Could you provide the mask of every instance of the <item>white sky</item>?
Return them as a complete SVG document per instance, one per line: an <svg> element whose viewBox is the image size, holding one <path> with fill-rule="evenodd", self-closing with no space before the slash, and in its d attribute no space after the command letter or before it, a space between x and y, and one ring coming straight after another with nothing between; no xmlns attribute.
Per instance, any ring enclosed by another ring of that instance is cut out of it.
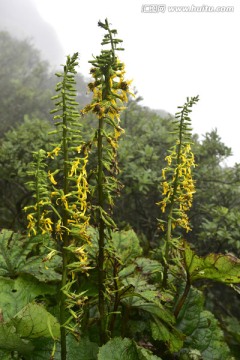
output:
<svg viewBox="0 0 240 360"><path fill-rule="evenodd" d="M34 0L42 17L54 27L66 54L72 54L78 51L80 55L80 72L87 76L90 68L88 60L92 59L92 55L98 55L103 32L97 25L99 20L103 21L107 17L112 26L118 30L118 37L123 39L124 52L119 53L119 57L125 62L128 78L133 80L133 84L144 99L142 104L154 109L162 109L174 114L177 110L177 106L182 105L187 97L200 95L200 102L193 108L192 121L194 132L200 135L217 128L219 134L226 145L232 147L234 155L229 163L240 162L240 116L238 112L240 79L240 52L239 48L240 24L240 6L238 0L211 0L204 2L197 0L184 0L180 2L175 0L164 0L160 2L154 2L147 0L121 0L117 1L105 0ZM234 12L170 12L167 6L234 6ZM141 11L143 4L166 4L166 9L164 13L145 13Z"/></svg>

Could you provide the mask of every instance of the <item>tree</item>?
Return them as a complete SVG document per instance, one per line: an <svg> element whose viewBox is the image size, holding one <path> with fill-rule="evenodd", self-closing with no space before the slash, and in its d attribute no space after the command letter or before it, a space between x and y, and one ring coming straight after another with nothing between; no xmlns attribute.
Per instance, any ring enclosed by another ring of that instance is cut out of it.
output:
<svg viewBox="0 0 240 360"><path fill-rule="evenodd" d="M29 41L25 40L21 41L11 37L7 32L0 32L0 76L1 80L0 87L0 136L4 136L2 134L13 126L23 121L25 115L35 116L40 118L49 119L49 111L51 107L50 97L55 79L50 75L48 63L41 60L39 51L35 49Z"/></svg>
<svg viewBox="0 0 240 360"><path fill-rule="evenodd" d="M48 141L48 132L52 129L50 124L46 121L35 118L30 118L26 116L23 122L15 127L15 128L6 132L0 142L0 227L3 227L17 230L17 229L21 228L24 222L23 220L25 216L22 210L25 205L31 200L31 193L25 184L29 179L27 175L28 167L33 158L31 153L41 148L47 150L49 146Z"/></svg>
<svg viewBox="0 0 240 360"><path fill-rule="evenodd" d="M117 202L116 211L116 215L120 226L128 224L135 229L138 234L144 234L149 242L153 244L156 239L158 208L156 204L160 199L159 187L161 176L161 172L167 152L172 140L171 132L172 128L170 117L163 118L148 108L140 106L137 101L131 100L122 117L121 123L125 131L120 143L119 154L119 161L121 170L120 179L123 185L121 196Z"/></svg>
<svg viewBox="0 0 240 360"><path fill-rule="evenodd" d="M211 132L206 134L204 140L200 143L195 136L194 149L197 167L195 169L196 193L193 208L191 212L191 221L193 225L193 231L189 234L188 238L196 247L201 254L205 254L211 251L217 252L227 250L219 244L215 234L212 233L211 237L206 236L204 241L203 236L204 227L213 222L217 228L223 225L222 221L223 217L223 208L226 216L229 218L231 212L238 213L240 202L239 197L240 171L239 164L232 167L223 166L223 161L227 159L231 154L231 149L224 144L217 133L217 129ZM229 237L231 231L232 227L228 227ZM209 239L215 236L215 242ZM229 252L230 243L226 243Z"/></svg>

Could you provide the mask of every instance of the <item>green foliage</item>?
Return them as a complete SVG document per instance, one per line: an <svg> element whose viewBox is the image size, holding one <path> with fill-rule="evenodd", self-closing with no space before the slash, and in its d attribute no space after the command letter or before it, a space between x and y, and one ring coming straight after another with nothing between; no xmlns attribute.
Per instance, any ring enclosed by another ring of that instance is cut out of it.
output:
<svg viewBox="0 0 240 360"><path fill-rule="evenodd" d="M3 229L0 233L0 276L14 278L20 275L26 274L34 276L37 279L44 282L49 281L60 281L60 275L55 270L60 266L61 262L60 257L56 256L51 262L47 261L43 262L43 258L47 256L48 252L47 248L53 244L50 240L48 236L43 237L43 236L30 237L24 236L18 233L15 233L10 230Z"/></svg>
<svg viewBox="0 0 240 360"><path fill-rule="evenodd" d="M112 245L118 255L120 262L126 266L129 262L138 257L142 254L142 249L140 245L139 240L136 234L133 230L124 230L120 232L113 232L112 235Z"/></svg>
<svg viewBox="0 0 240 360"><path fill-rule="evenodd" d="M152 335L153 339L156 340L163 342L168 345L169 350L171 353L178 352L181 348L182 350L183 344L184 334L179 331L175 328L168 325L164 324L156 318L155 321L151 323L151 327Z"/></svg>
<svg viewBox="0 0 240 360"><path fill-rule="evenodd" d="M98 348L97 344L92 342L86 337L82 337L80 342L77 342L72 336L68 336L67 338L68 350L68 355L67 359L72 360L76 359L81 360L93 360L97 359Z"/></svg>
<svg viewBox="0 0 240 360"><path fill-rule="evenodd" d="M21 188L11 203L12 207L26 205L29 237L3 229L0 234L0 355L3 359L22 358L29 360L57 359L68 360L126 359L131 360L184 359L233 359L231 352L238 353L238 322L231 322L231 316L222 319L223 332L218 321L210 310L211 302L204 303L203 292L192 286L207 280L229 285L238 293L240 260L232 254L209 253L203 255L198 240L217 236L218 243L230 242L234 251L238 249L238 202L233 199L239 192L235 184L239 182L239 168L225 169L219 164L230 151L221 142L215 131L207 135L204 141L205 147L192 139L189 114L198 97L188 99L174 118L161 119L157 114L139 106L137 102L130 99L129 82L124 79L124 64L117 59L116 50L123 50L115 29L111 29L107 20L98 24L105 32L102 43L109 46L91 61L93 80L88 85L93 94L92 101L79 113L76 83L78 55L68 56L62 72L56 74L59 80L56 86L55 107L51 112L54 116L55 128L48 137L48 124L26 116L24 124L7 133L1 144L2 164L7 166L1 170L3 183L10 184L9 191L18 177L22 177ZM218 194L212 194L210 183L217 177L224 202L220 204ZM189 232L191 215L198 229L185 237L196 246L190 246L183 235L184 229ZM122 121L127 133L119 140L122 132L119 115L128 99L130 103L122 114ZM196 158L203 160L198 170L194 169L195 162L191 146L196 149ZM196 196L196 204L190 212L196 187L207 192ZM4 203L1 218L6 224L10 210L5 212ZM121 186L119 179L125 184L124 196L119 198ZM159 195L160 171L162 167L162 194ZM203 208L202 204L208 197L211 204ZM214 204L219 206L213 212L208 208ZM14 82L17 91L20 83L17 77ZM34 161L30 162L30 151L34 151ZM159 219L157 202L163 213ZM83 130L93 125L93 133L88 129L85 134ZM21 88L27 97L32 94ZM191 176L196 173L197 184ZM32 178L26 182L26 173ZM32 129L31 137L25 133ZM33 132L37 141L32 141ZM123 171L119 175L119 164ZM221 184L227 177L227 183Z"/></svg>
<svg viewBox="0 0 240 360"><path fill-rule="evenodd" d="M4 353L16 351L20 354L26 356L27 360L30 355L35 353L36 341L43 341L43 338L50 338L52 343L60 337L60 326L56 318L52 315L41 305L34 303L29 303L24 307L13 317L7 321L1 322L0 327L0 347L6 351Z"/></svg>
<svg viewBox="0 0 240 360"><path fill-rule="evenodd" d="M180 352L185 353L185 348L189 349L186 353L191 349L198 350L200 353L203 360L217 359L222 360L227 360L234 359L231 355L230 351L224 340L223 333L212 313L208 311L204 310L204 299L202 294L199 290L192 288L179 314L177 321L178 329L182 331L186 336L183 348ZM190 359L192 358L185 355L184 359Z"/></svg>
<svg viewBox="0 0 240 360"><path fill-rule="evenodd" d="M16 330L14 326L10 324L1 324L0 327L0 345L1 349L6 351L2 351L3 359L6 357L6 359L12 358L11 353L15 351L16 351L20 354L24 355L32 352L34 348L32 344L29 340L22 339L20 334L16 333Z"/></svg>
<svg viewBox="0 0 240 360"><path fill-rule="evenodd" d="M21 124L18 125L13 129L6 132L0 142L0 216L0 223L1 227L10 228L15 230L19 229L24 229L26 225L25 217L23 214L22 209L31 201L32 193L26 184L29 179L27 173L29 169L29 165L32 161L32 153L40 148L47 150L49 149L49 143L48 133L51 129L50 124L46 121L34 117L30 118L26 116Z"/></svg>
<svg viewBox="0 0 240 360"><path fill-rule="evenodd" d="M11 321L15 327L17 333L21 334L21 337L26 338L32 339L41 337L45 337L49 338L58 339L60 338L60 326L55 317L48 312L44 307L38 304L33 303L29 303L19 312L15 316Z"/></svg>
<svg viewBox="0 0 240 360"><path fill-rule="evenodd" d="M239 256L240 252L239 232L240 222L240 213L237 206L233 208L222 206L217 206L212 209L211 213L211 217L205 218L199 228L199 241L203 244L209 243L209 250L220 252L230 252L238 256Z"/></svg>
<svg viewBox="0 0 240 360"><path fill-rule="evenodd" d="M27 356L34 352L35 347L34 340L45 337L56 340L59 336L59 325L57 319L47 311L45 307L35 302L38 299L47 299L47 297L55 296L57 290L54 283L59 281L60 275L54 270L60 265L60 261L56 258L54 262L43 262L43 257L47 255L47 250L43 247L50 244L49 238L45 237L45 239L40 237L31 238L3 229L0 234L0 246L1 250L0 263L0 284L1 288L0 299L1 308L0 309L1 318L0 325L0 348L4 350L2 357L7 359L9 357L8 353L15 351L22 355Z"/></svg>
<svg viewBox="0 0 240 360"><path fill-rule="evenodd" d="M206 254L209 252L220 252L231 251L238 256L237 239L237 216L239 208L239 164L232 167L228 167L224 166L224 161L232 151L227 146L223 144L216 130L209 133L207 133L202 143L195 141L193 147L197 165L194 171L194 175L196 180L196 193L194 197L194 203L190 214L193 227L193 231L188 236L188 240L192 242L200 254ZM219 228L220 233L216 232ZM236 217L233 216L236 212Z"/></svg>
<svg viewBox="0 0 240 360"><path fill-rule="evenodd" d="M157 219L159 215L159 210L156 203L159 199L159 177L160 171L164 166L164 159L167 154L167 150L172 145L173 139L171 132L173 128L170 115L164 119L155 112L138 104L138 99L134 100L130 99L129 103L122 115L121 120L121 124L125 131L120 140L119 153L119 164L121 169L120 176L120 180L124 186L121 192L121 196L116 199L116 206L114 216L119 226L123 227L128 224L139 234L145 234L148 240L147 247L152 246L157 243Z"/></svg>
<svg viewBox="0 0 240 360"><path fill-rule="evenodd" d="M49 294L52 295L56 294L56 289L52 286L48 284L41 283L36 279L30 276L23 275L13 279L5 278L1 277L0 279L1 287L2 291L0 296L1 300L1 305L2 315L5 320L9 320L19 312L19 311L36 298Z"/></svg>
<svg viewBox="0 0 240 360"><path fill-rule="evenodd" d="M56 318L52 315L41 305L33 301L39 298L44 298L47 296L56 294L55 286L48 284L39 282L37 279L29 275L19 275L16 279L12 279L1 277L0 279L1 293L0 297L1 309L0 336L0 348L10 352L15 351L22 355L31 354L34 350L35 346L34 341L46 337L50 338L51 340L59 337L59 325Z"/></svg>
<svg viewBox="0 0 240 360"><path fill-rule="evenodd" d="M100 348L98 355L98 360L112 359L113 360L153 360L162 359L156 356L155 356L149 351L145 349L139 347L135 342L131 340L126 338L122 339L122 338L115 337L115 338L111 340L105 345Z"/></svg>
<svg viewBox="0 0 240 360"><path fill-rule="evenodd" d="M223 282L229 284L238 284L240 281L240 277L239 273L240 269L240 259L237 258L230 254L209 254L203 258L195 254L186 243L185 245L183 254L185 266L186 270L189 275L191 282L201 279L208 279L216 281Z"/></svg>

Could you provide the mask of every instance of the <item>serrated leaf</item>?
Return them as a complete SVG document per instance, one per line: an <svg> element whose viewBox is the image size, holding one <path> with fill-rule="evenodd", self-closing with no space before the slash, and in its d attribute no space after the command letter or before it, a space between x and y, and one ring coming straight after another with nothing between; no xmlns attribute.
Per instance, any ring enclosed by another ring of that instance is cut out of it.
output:
<svg viewBox="0 0 240 360"><path fill-rule="evenodd" d="M133 274L136 268L136 264L131 264L125 267L123 267L123 268L119 273L119 277L122 278L128 277L128 276Z"/></svg>
<svg viewBox="0 0 240 360"><path fill-rule="evenodd" d="M33 277L29 275L22 275L15 279L11 279L0 277L0 304L3 317L4 321L11 319L15 315L25 306L30 302L40 295L49 294L55 294L56 290L54 286L42 283Z"/></svg>
<svg viewBox="0 0 240 360"><path fill-rule="evenodd" d="M125 286L132 286L133 289L130 301L131 305L136 305L145 303L150 302L154 303L159 296L159 291L153 281L150 281L153 275L162 271L162 265L158 261L145 258L141 257L134 260L132 264L120 271L119 275L122 281Z"/></svg>
<svg viewBox="0 0 240 360"><path fill-rule="evenodd" d="M34 348L32 344L29 340L21 339L20 335L16 333L16 330L14 326L10 324L6 324L2 323L0 325L0 348L3 350L9 351L14 352L12 351L17 351L22 354L30 353L32 352Z"/></svg>
<svg viewBox="0 0 240 360"><path fill-rule="evenodd" d="M201 360L203 359L201 354L198 350L194 349L182 349L180 352L180 360Z"/></svg>
<svg viewBox="0 0 240 360"><path fill-rule="evenodd" d="M123 279L123 284L126 286L130 286L132 287L132 291L130 292L129 297L123 298L123 302L128 304L130 306L134 306L138 307L140 305L150 302L154 302L158 295L158 291L154 285L147 282L145 278L143 278L141 274L139 274L135 276L130 276L126 278Z"/></svg>
<svg viewBox="0 0 240 360"><path fill-rule="evenodd" d="M154 355L148 350L142 347L137 346L138 353L139 357L139 360L161 360L161 358L155 355Z"/></svg>
<svg viewBox="0 0 240 360"><path fill-rule="evenodd" d="M152 336L154 340L163 341L166 345L171 353L179 351L182 348L183 344L184 336L180 331L173 327L169 326L168 326L161 321L155 317L153 322L151 322L151 328Z"/></svg>
<svg viewBox="0 0 240 360"><path fill-rule="evenodd" d="M127 338L121 339L123 338L116 337L112 339L99 349L98 358L98 360L104 360L108 359L115 360L138 360L139 358L138 352L135 343L131 340Z"/></svg>
<svg viewBox="0 0 240 360"><path fill-rule="evenodd" d="M172 313L167 310L159 301L159 303L155 303L145 302L147 303L139 304L137 306L138 308L147 312L154 316L156 319L156 317L162 320L166 323L173 325L175 323L175 319Z"/></svg>
<svg viewBox="0 0 240 360"><path fill-rule="evenodd" d="M48 251L43 245L44 240L49 246L50 239L42 236L30 237L24 236L18 233L14 233L12 230L3 229L0 233L0 276L16 277L20 274L29 274L34 276L41 281L58 281L61 279L61 275L54 270L61 265L61 258L57 255L52 261L42 262L43 258L47 255ZM35 250L35 249L40 246L39 255L33 255Z"/></svg>
<svg viewBox="0 0 240 360"><path fill-rule="evenodd" d="M187 335L183 348L188 348L199 350L203 360L213 360L211 359L226 360L231 359L230 351L224 340L224 336L222 330L221 330L217 321L211 312L204 310L203 305L204 301L203 294L199 291L197 289L191 288L188 296L181 310L177 319L177 328Z"/></svg>
<svg viewBox="0 0 240 360"><path fill-rule="evenodd" d="M97 359L100 360L109 360L107 359L116 360L162 360L158 356L153 355L151 351L137 345L133 340L126 338L123 339L118 337L115 337L106 344L100 348Z"/></svg>
<svg viewBox="0 0 240 360"><path fill-rule="evenodd" d="M151 275L155 273L161 273L163 270L162 265L156 260L154 260L147 258L140 257L136 259L135 262L137 264L138 268L143 274L144 275Z"/></svg>
<svg viewBox="0 0 240 360"><path fill-rule="evenodd" d="M42 306L38 304L34 303L29 303L15 315L11 322L16 329L16 331L21 337L25 338L32 339L40 337L44 337L58 339L60 336L60 325L55 317L51 314Z"/></svg>
<svg viewBox="0 0 240 360"><path fill-rule="evenodd" d="M78 342L71 334L67 334L67 340L66 338L67 346L67 360L97 360L98 345L95 343L90 341L87 337L82 337ZM33 342L35 348L33 352L30 357L26 356L26 360L45 360L50 359L52 348L52 341L46 338L42 338ZM56 345L56 350L54 354L54 360L61 360L61 349L60 344L58 341Z"/></svg>
<svg viewBox="0 0 240 360"><path fill-rule="evenodd" d="M55 255L51 260L47 261L43 261L43 256L35 256L28 259L27 259L26 263L22 265L19 269L19 272L22 273L30 274L37 278L39 281L46 282L57 282L61 280L61 274L57 272L55 270L61 266L61 257L57 255Z"/></svg>
<svg viewBox="0 0 240 360"><path fill-rule="evenodd" d="M79 342L77 342L70 334L67 338L68 355L67 359L70 360L75 360L73 359L82 360L97 360L98 346L96 343L92 342L86 337L81 338Z"/></svg>
<svg viewBox="0 0 240 360"><path fill-rule="evenodd" d="M127 231L123 231L113 232L112 234L112 238L114 249L115 249L117 254L120 258L122 262L126 265L132 260L141 255L142 253L142 249L140 246L139 240L136 234L133 230L129 230Z"/></svg>
<svg viewBox="0 0 240 360"><path fill-rule="evenodd" d="M234 256L230 254L214 254L212 253L204 257L198 256L185 242L184 247L185 247L184 254L184 259L187 270L190 275L192 281L200 279L209 279L225 283L240 283L240 260Z"/></svg>

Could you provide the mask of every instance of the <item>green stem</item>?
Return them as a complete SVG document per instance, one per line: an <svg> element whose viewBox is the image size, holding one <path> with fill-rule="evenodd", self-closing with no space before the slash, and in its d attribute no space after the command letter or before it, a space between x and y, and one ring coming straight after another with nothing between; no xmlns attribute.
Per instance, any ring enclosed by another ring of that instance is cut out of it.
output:
<svg viewBox="0 0 240 360"><path fill-rule="evenodd" d="M170 256L171 243L172 219L173 204L171 204L171 208L169 212L167 226L166 244L165 248L165 252L164 257L165 257L164 262L163 277L163 281L162 285L164 289L165 288L167 287L168 277L168 271Z"/></svg>
<svg viewBox="0 0 240 360"><path fill-rule="evenodd" d="M99 225L98 223L99 236L98 245L99 249L98 254L98 282L99 286L98 290L99 294L99 303L98 301L100 320L99 324L100 328L100 344L102 345L106 343L108 339L108 335L106 325L105 302L105 269L104 271L105 257L104 251L105 243L105 224L102 218L100 210L102 209L104 210L105 203L104 196L104 177L103 154L103 137L104 117L101 116L99 119L98 134L98 141L97 145L98 149L98 179L97 177L98 185L97 183L98 191L98 200L99 212L98 217ZM111 93L110 84L110 74L109 76L110 64L105 70L105 77L103 91L102 96L102 100L106 100Z"/></svg>
<svg viewBox="0 0 240 360"><path fill-rule="evenodd" d="M183 306L186 300L191 287L191 283L189 274L187 274L187 280L186 282L184 291L177 304L175 308L174 313L175 318L177 318L179 314L179 313Z"/></svg>
<svg viewBox="0 0 240 360"><path fill-rule="evenodd" d="M104 229L105 231L105 225L99 210L98 220L99 222L98 226L99 236L98 245L99 249L98 254L98 286L99 300L98 304L99 308L100 320L99 324L100 328L100 345L104 344L107 340L107 335L105 325L105 295L104 297L105 289L105 277L104 266L105 258L104 254L105 238ZM104 179L103 168L103 118L99 118L98 139L98 181L98 203L99 209L104 207L104 202L103 183Z"/></svg>
<svg viewBox="0 0 240 360"><path fill-rule="evenodd" d="M37 212L36 210L37 216L36 214L37 220L37 233L40 234L40 222L41 212L41 208L39 204L40 201L39 186L40 171L41 161L40 153L38 151L37 157L37 161L36 178L36 200Z"/></svg>
<svg viewBox="0 0 240 360"><path fill-rule="evenodd" d="M67 283L67 279L68 273L67 269L68 261L68 257L67 248L69 244L69 238L67 230L68 226L68 213L64 207L62 218L64 232L63 235L62 260L62 279L61 284L60 307L60 314L61 336L61 360L66 360L67 356L66 337L66 330L64 325L66 321L66 296L63 291ZM66 102L65 95L64 92L62 97L63 101L63 128L62 132L63 148L64 163L63 165L64 169L63 178L64 183L63 186L64 195L67 195L69 191L68 170L68 150L67 127L67 118L65 114L66 110Z"/></svg>
<svg viewBox="0 0 240 360"><path fill-rule="evenodd" d="M168 279L168 272L170 257L171 251L172 229L172 224L173 212L175 203L175 199L177 190L179 174L179 171L178 166L180 162L181 149L182 145L183 137L183 128L184 116L182 111L179 130L179 141L177 155L177 160L176 164L177 164L176 174L173 186L173 195L172 193L168 216L167 227L166 242L164 258L163 281L162 285L165 289L167 287Z"/></svg>
<svg viewBox="0 0 240 360"><path fill-rule="evenodd" d="M114 260L113 269L114 288L114 295L115 293L114 300L113 313L109 322L109 333L112 334L114 329L115 322L117 317L117 311L119 306L120 300L118 284L117 280L118 272L118 262L115 258Z"/></svg>

